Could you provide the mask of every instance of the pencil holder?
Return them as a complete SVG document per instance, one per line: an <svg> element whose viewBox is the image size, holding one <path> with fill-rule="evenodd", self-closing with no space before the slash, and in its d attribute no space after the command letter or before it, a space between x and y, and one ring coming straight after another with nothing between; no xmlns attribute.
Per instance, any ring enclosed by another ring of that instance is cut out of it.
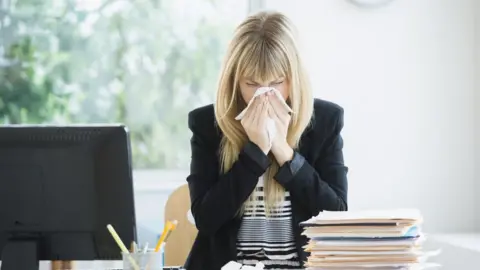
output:
<svg viewBox="0 0 480 270"><path fill-rule="evenodd" d="M152 250L145 253L140 252L138 253L122 253L123 261L123 269L134 270L163 270L164 264L163 256L163 251L155 252Z"/></svg>

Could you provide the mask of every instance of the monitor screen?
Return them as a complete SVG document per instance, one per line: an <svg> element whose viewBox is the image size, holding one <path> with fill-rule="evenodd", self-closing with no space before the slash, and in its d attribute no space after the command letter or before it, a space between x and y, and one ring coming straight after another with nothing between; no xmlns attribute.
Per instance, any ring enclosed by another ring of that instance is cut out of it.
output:
<svg viewBox="0 0 480 270"><path fill-rule="evenodd" d="M104 126L0 126L0 251L3 260L10 244L27 241L36 244L38 252L37 260L90 260L121 259L121 252L106 228L106 224L112 224L124 242L128 244L136 239L136 233L130 147L128 133L125 127L120 125Z"/></svg>

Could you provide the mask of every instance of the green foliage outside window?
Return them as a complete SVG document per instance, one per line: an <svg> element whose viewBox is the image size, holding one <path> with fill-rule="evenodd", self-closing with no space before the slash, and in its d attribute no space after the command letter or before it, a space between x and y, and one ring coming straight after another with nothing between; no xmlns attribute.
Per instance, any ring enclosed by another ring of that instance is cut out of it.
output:
<svg viewBox="0 0 480 270"><path fill-rule="evenodd" d="M155 0L0 0L0 121L5 124L34 123L66 124L71 123L125 123L131 132L134 167L139 168L187 168L190 155L189 140L190 134L187 127L187 113L193 108L213 101L216 81L224 50L236 23L230 15L221 13L232 7L236 0L197 0L191 1Z"/></svg>

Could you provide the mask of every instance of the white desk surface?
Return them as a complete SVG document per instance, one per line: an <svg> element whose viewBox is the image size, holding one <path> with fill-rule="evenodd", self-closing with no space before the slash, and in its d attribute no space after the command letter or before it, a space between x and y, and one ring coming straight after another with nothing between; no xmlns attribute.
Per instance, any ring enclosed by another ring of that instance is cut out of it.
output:
<svg viewBox="0 0 480 270"><path fill-rule="evenodd" d="M121 261L75 261L74 264L74 270L112 270L123 269L123 262ZM41 261L40 264L40 270L51 270L51 262L49 261ZM1 261L0 264L1 266Z"/></svg>
<svg viewBox="0 0 480 270"><path fill-rule="evenodd" d="M430 236L428 236L434 240L442 243L446 243L456 247L464 248L480 252L480 233L464 233L460 234L456 233L458 234L440 234L436 235L436 234Z"/></svg>
<svg viewBox="0 0 480 270"><path fill-rule="evenodd" d="M428 238L425 244L425 249L441 249L440 255L432 258L428 261L439 263L442 265L442 270L476 270L480 269L480 234L444 234L427 236ZM122 261L79 261L75 263L75 270L100 270L123 269ZM40 267L41 270L50 270L50 262L41 262Z"/></svg>
<svg viewBox="0 0 480 270"><path fill-rule="evenodd" d="M441 270L476 270L480 269L480 249L476 249L479 243L476 245L472 244L474 239L480 240L480 234L458 234L456 238L451 235L427 235L427 240L425 244L425 249L441 249L441 253L437 257L432 257L429 261L438 263L442 265Z"/></svg>

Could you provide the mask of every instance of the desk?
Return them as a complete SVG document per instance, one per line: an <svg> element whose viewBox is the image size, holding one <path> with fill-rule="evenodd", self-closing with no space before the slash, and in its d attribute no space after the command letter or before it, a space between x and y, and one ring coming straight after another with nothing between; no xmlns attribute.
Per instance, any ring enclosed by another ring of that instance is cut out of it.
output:
<svg viewBox="0 0 480 270"><path fill-rule="evenodd" d="M480 252L480 233L449 233L445 234L436 234L429 236L429 237L438 242L446 243L450 244L454 246L460 247L473 250Z"/></svg>
<svg viewBox="0 0 480 270"><path fill-rule="evenodd" d="M123 269L123 262L121 261L75 261L74 264L75 266L74 270L119 270ZM47 261L41 261L40 264L40 270L51 270L51 262ZM166 267L165 269L171 269L167 267ZM172 270L178 268L171 268ZM0 261L0 265L1 267L1 263Z"/></svg>
<svg viewBox="0 0 480 270"><path fill-rule="evenodd" d="M452 244L446 241L444 237L431 236L425 243L425 249L436 249L440 248L442 251L439 256L431 258L430 261L442 264L442 270L476 270L480 269L480 251L473 248L463 247L456 244L459 238L454 238L451 240L455 240ZM105 270L122 269L122 261L80 261L75 262L76 270ZM50 270L50 262L41 262L40 270Z"/></svg>
<svg viewBox="0 0 480 270"><path fill-rule="evenodd" d="M425 248L429 249L433 249L440 248L442 253L436 257L431 258L430 261L434 262L439 263L444 267L440 268L443 270L476 270L480 269L480 250L473 247L474 246L463 244L459 244L459 242L468 243L461 241L461 238L449 238L443 235L439 236L431 235L433 236L426 236L429 238L425 244Z"/></svg>

